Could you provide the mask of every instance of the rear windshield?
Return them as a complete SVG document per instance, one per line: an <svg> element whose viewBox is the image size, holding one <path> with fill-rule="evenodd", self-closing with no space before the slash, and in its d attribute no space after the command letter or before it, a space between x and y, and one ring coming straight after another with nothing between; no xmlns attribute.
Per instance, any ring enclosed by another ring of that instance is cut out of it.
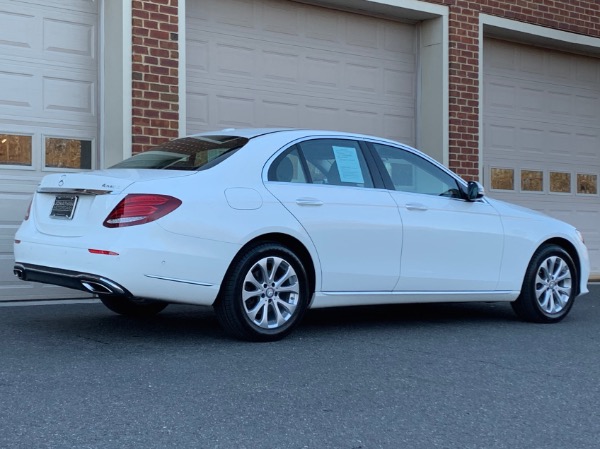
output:
<svg viewBox="0 0 600 449"><path fill-rule="evenodd" d="M215 135L210 136L186 137L170 141L127 159L111 167L116 168L157 169L182 170L201 170L209 168L221 162L247 143L249 139L235 136L223 136Z"/></svg>

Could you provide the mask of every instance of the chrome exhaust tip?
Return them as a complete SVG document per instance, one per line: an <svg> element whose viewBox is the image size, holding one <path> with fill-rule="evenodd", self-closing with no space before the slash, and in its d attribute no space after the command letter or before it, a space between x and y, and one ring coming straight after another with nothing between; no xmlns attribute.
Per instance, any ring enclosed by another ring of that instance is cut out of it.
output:
<svg viewBox="0 0 600 449"><path fill-rule="evenodd" d="M86 280L85 281L81 281L81 285L86 289L92 293L97 294L106 294L111 295L116 293L107 286L103 284L94 281Z"/></svg>
<svg viewBox="0 0 600 449"><path fill-rule="evenodd" d="M13 273L17 278L21 280L25 280L25 274L23 269L19 267L14 267L13 269Z"/></svg>

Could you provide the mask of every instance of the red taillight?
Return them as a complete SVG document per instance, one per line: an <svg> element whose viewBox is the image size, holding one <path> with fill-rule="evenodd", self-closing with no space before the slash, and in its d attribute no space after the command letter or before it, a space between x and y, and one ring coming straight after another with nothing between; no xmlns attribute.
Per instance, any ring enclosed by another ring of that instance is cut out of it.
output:
<svg viewBox="0 0 600 449"><path fill-rule="evenodd" d="M182 202L178 199L167 195L149 194L129 194L115 207L105 220L103 226L111 228L138 225L151 222L160 218L171 212L181 205Z"/></svg>

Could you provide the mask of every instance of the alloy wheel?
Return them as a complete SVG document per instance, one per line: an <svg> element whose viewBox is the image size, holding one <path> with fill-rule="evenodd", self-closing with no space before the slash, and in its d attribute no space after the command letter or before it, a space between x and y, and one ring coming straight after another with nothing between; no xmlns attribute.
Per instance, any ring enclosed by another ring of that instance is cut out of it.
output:
<svg viewBox="0 0 600 449"><path fill-rule="evenodd" d="M275 329L281 327L291 319L297 309L300 293L300 285L297 274L292 265L282 258L272 256L260 259L250 268L244 279L242 291L242 299L245 312L251 322L263 329Z"/></svg>
<svg viewBox="0 0 600 449"><path fill-rule="evenodd" d="M550 256L543 260L539 267L536 275L535 288L535 293L536 299L541 309L546 313L551 315L559 313L565 308L571 296L573 277L569 266L565 260L558 256Z"/></svg>

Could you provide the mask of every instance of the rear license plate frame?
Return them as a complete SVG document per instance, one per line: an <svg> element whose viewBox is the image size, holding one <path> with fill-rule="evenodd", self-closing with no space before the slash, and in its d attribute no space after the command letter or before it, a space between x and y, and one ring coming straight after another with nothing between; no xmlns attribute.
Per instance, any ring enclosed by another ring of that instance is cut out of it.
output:
<svg viewBox="0 0 600 449"><path fill-rule="evenodd" d="M73 218L78 201L79 197L76 195L56 195L50 214L50 217L56 219L70 220Z"/></svg>

